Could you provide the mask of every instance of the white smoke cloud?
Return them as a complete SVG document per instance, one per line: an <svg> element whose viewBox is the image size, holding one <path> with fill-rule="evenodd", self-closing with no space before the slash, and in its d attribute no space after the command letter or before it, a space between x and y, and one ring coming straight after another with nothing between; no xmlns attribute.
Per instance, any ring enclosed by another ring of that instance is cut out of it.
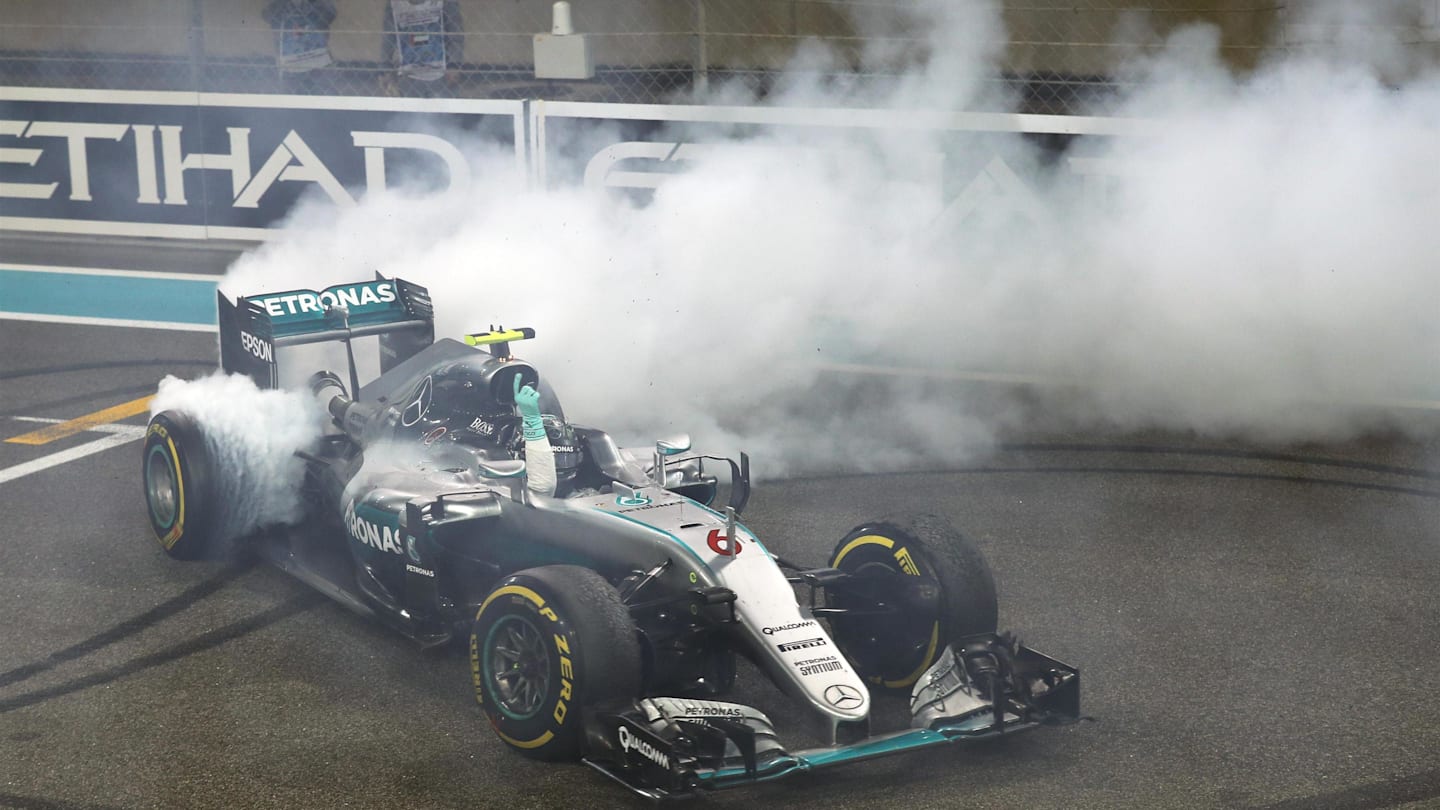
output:
<svg viewBox="0 0 1440 810"><path fill-rule="evenodd" d="M1271 65L1241 84L1217 83L1179 95L1170 82L1148 86L1132 103L1166 122L1163 136L1112 147L1110 158L1133 163L1135 171L1116 186L1112 210L1078 212L1087 241L1077 274L1100 281L1083 302L1124 319L1111 330L1080 321L1081 337L1093 344L1081 372L1093 376L1095 397L1120 418L1299 438L1308 434L1346 433L1367 426L1367 402L1419 398L1440 391L1435 359L1440 348L1440 275L1432 259L1440 245L1434 224L1440 216L1440 86L1430 82L1389 89L1363 70L1300 59Z"/></svg>
<svg viewBox="0 0 1440 810"><path fill-rule="evenodd" d="M816 41L803 42L778 82L771 100L780 105L821 106L842 101L849 105L884 108L939 109L1005 108L1012 102L990 68L1003 57L1007 36L1000 3L957 3L952 0L913 0L899 4L855 4L847 10L861 47L857 54L843 54Z"/></svg>
<svg viewBox="0 0 1440 810"><path fill-rule="evenodd" d="M210 479L216 493L210 504L219 511L214 524L223 539L238 538L263 527L290 523L302 517L300 494L305 465L294 453L312 445L323 432L322 412L309 396L296 392L258 389L247 376L215 374L195 380L182 380L169 375L162 379L151 405L151 415L169 410L186 413L197 423L205 437Z"/></svg>
<svg viewBox="0 0 1440 810"><path fill-rule="evenodd" d="M1082 140L1066 156L1100 159L1125 171L1106 180L1104 203L1078 191L1064 158L1055 164L1027 139L992 135L947 157L952 184L990 189L977 211L947 211L920 156L938 151L946 138L914 132L845 136L788 131L748 136L716 148L642 203L583 188L528 190L506 154L477 158L484 180L468 194L420 198L393 191L341 212L304 211L286 237L240 259L225 283L232 293L327 285L383 272L425 284L437 300L438 334L455 336L497 324L537 327L539 340L515 348L556 385L570 418L640 441L674 430L692 430L698 447L752 450L765 473L836 468L888 469L962 461L1037 412L1068 423L1167 428L1268 439L1327 439L1395 425L1391 400L1440 399L1440 271L1440 77L1418 67L1398 85L1376 65L1393 63L1373 41L1365 59L1297 54L1238 77L1219 60L1213 28L1176 31L1167 49L1128 66L1136 88L1114 114L1158 121L1153 134ZM867 89L816 87L797 74L774 94L781 104L829 107L856 101L940 110L995 101L986 84L1005 37L998 4L926 2L902 26L932 38L862 58L909 69L880 100ZM987 386L949 384L946 378L1022 375L1054 383L1027 392L1028 411ZM859 362L887 371L924 367L940 374L837 374L824 366ZM809 47L804 67L825 62ZM1012 179L1030 191L1006 192Z"/></svg>

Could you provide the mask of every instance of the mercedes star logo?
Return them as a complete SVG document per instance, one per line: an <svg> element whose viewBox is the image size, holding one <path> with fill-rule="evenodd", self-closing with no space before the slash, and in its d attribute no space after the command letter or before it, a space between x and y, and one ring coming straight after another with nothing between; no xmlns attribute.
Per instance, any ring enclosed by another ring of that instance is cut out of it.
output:
<svg viewBox="0 0 1440 810"><path fill-rule="evenodd" d="M431 404L432 394L432 378L427 375L416 387L402 414L402 425L408 427L417 423L428 411Z"/></svg>
<svg viewBox="0 0 1440 810"><path fill-rule="evenodd" d="M863 703L864 699L860 691L851 686L844 684L836 684L828 687L824 693L825 699L833 706L840 709L848 709L856 707Z"/></svg>

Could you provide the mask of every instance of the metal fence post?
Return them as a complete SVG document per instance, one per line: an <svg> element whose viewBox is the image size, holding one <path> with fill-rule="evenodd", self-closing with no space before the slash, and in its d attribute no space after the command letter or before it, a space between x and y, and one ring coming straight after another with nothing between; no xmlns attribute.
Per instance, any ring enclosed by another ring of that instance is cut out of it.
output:
<svg viewBox="0 0 1440 810"><path fill-rule="evenodd" d="M707 28L705 4L705 0L693 0L693 19L695 46L694 62L692 66L692 86L695 94L702 96L708 92L708 77L709 71L707 41Z"/></svg>
<svg viewBox="0 0 1440 810"><path fill-rule="evenodd" d="M202 91L205 57L205 36L203 0L191 0L192 9L189 42L189 52L191 79L191 87L197 92Z"/></svg>

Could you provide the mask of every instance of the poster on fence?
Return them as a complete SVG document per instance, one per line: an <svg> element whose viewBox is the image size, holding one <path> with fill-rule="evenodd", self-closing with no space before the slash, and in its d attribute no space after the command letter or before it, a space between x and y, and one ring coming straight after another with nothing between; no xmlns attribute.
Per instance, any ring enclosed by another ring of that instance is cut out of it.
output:
<svg viewBox="0 0 1440 810"><path fill-rule="evenodd" d="M532 174L540 185L551 188L578 185L643 202L667 183L708 162L723 160L739 173L765 173L764 160L780 167L808 161L834 175L855 178L859 191L868 176L927 197L940 228L977 215L1035 220L1043 218L1038 198L1040 187L1068 183L1076 192L1101 201L1110 180L1128 169L1104 158L1109 138L1150 135L1154 126L1143 122L1073 116L893 109L692 106L531 101L530 116Z"/></svg>
<svg viewBox="0 0 1440 810"><path fill-rule="evenodd" d="M264 239L302 200L313 199L340 206L353 205L361 196L404 183L430 189L465 187L474 180L467 150L484 142L514 149L518 168L523 167L524 102L247 95L0 88L0 228L68 233L189 238Z"/></svg>

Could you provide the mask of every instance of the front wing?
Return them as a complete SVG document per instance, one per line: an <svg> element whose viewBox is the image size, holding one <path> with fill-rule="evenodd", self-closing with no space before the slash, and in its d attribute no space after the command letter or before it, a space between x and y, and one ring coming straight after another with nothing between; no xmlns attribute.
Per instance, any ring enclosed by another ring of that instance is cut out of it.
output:
<svg viewBox="0 0 1440 810"><path fill-rule="evenodd" d="M995 700L984 700L982 709L970 698L951 703L966 707L957 714L936 713L937 690L943 682L954 682L954 656L947 656L950 670L938 663L917 686L912 706L917 727L869 736L852 742L788 752L779 741L768 718L753 708L731 703L671 698L647 698L622 711L592 712L587 717L587 753L583 762L638 794L653 799L672 798L782 778L794 774L954 743L976 741L1046 725L1065 725L1079 718L1079 670L1015 643L1010 663L1018 689L1007 689Z"/></svg>

